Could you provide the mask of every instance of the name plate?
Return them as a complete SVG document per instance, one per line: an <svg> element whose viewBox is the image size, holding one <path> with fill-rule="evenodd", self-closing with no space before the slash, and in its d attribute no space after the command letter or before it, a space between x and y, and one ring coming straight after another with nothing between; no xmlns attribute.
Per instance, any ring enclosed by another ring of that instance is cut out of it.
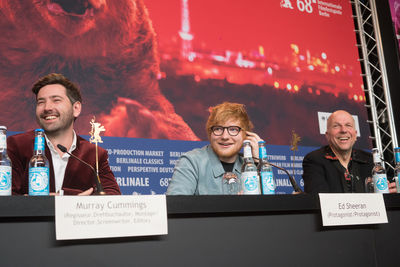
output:
<svg viewBox="0 0 400 267"><path fill-rule="evenodd" d="M86 239L137 236L164 235L168 234L167 219L166 199L165 195L138 195L134 196L55 196L55 214L56 240Z"/></svg>
<svg viewBox="0 0 400 267"><path fill-rule="evenodd" d="M373 193L369 194L363 193L319 193L323 226L353 225L372 224L388 223L387 215L382 194L377 194Z"/></svg>

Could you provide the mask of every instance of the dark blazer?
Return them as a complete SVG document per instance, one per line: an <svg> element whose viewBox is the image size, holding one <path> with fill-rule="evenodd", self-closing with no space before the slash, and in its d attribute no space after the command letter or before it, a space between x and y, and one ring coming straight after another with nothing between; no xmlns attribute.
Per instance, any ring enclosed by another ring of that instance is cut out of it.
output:
<svg viewBox="0 0 400 267"><path fill-rule="evenodd" d="M7 138L7 151L12 163L12 190L14 195L19 195L28 194L28 184L29 162L33 154L34 140L34 131L30 131L25 133L14 135ZM75 195L90 188L95 186L94 174L92 170L75 159L70 157L67 164L62 188L65 195ZM116 195L121 194L119 187L111 170L108 163L108 155L107 151L98 146L99 164L99 175L105 192L109 195ZM87 162L95 168L96 164L95 145L77 135L77 141L76 148L72 154ZM55 192L55 185L53 165L50 151L46 143L45 154L49 162L50 168L50 192Z"/></svg>
<svg viewBox="0 0 400 267"><path fill-rule="evenodd" d="M329 146L324 146L317 150L308 153L303 160L303 172L304 188L305 192L314 194L321 193L340 193L347 192L345 184L344 171L339 162L336 158ZM351 170L349 170L352 175L353 192L365 192L365 179L372 176L371 174L373 166L372 155L369 153L359 150L353 149L351 160Z"/></svg>

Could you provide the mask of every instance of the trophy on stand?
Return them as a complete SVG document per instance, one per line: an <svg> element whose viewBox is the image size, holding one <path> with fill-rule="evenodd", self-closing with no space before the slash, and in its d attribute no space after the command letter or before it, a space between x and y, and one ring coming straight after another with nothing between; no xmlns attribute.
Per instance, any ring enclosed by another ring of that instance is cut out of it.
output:
<svg viewBox="0 0 400 267"><path fill-rule="evenodd" d="M100 179L99 175L98 156L98 143L103 143L103 142L100 136L100 133L105 131L105 127L100 124L101 123L95 122L95 117L94 115L92 119L90 122L91 126L91 130L89 133L91 137L90 136L89 142L95 144L96 152L96 179L97 194L101 195L105 195L106 194L103 189Z"/></svg>
<svg viewBox="0 0 400 267"><path fill-rule="evenodd" d="M298 149L298 144L301 140L301 138L293 129L292 131L292 137L291 144L291 148L290 148L293 152L292 167L293 177L295 177L295 151L299 150Z"/></svg>

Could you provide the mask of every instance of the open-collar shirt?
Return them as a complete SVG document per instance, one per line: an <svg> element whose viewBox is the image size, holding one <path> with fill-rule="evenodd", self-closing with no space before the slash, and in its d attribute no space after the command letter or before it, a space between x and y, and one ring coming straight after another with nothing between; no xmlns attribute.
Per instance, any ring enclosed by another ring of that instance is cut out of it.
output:
<svg viewBox="0 0 400 267"><path fill-rule="evenodd" d="M51 154L53 165L55 181L55 192L59 192L62 188L66 167L67 166L70 155L68 153L64 153L61 157L51 142L47 137L45 134L45 136L47 145L51 153ZM71 146L68 152L72 153L76 148L77 138L75 131L73 131L73 141Z"/></svg>

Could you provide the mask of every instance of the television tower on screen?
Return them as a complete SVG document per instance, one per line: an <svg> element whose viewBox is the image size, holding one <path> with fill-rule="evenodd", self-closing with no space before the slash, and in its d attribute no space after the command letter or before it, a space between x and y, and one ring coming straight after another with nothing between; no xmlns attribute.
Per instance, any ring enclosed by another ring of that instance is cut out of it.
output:
<svg viewBox="0 0 400 267"><path fill-rule="evenodd" d="M182 39L181 56L186 59L190 60L192 49L192 44L193 36L190 32L189 8L188 1L188 0L181 0L181 30L179 31L179 35Z"/></svg>

